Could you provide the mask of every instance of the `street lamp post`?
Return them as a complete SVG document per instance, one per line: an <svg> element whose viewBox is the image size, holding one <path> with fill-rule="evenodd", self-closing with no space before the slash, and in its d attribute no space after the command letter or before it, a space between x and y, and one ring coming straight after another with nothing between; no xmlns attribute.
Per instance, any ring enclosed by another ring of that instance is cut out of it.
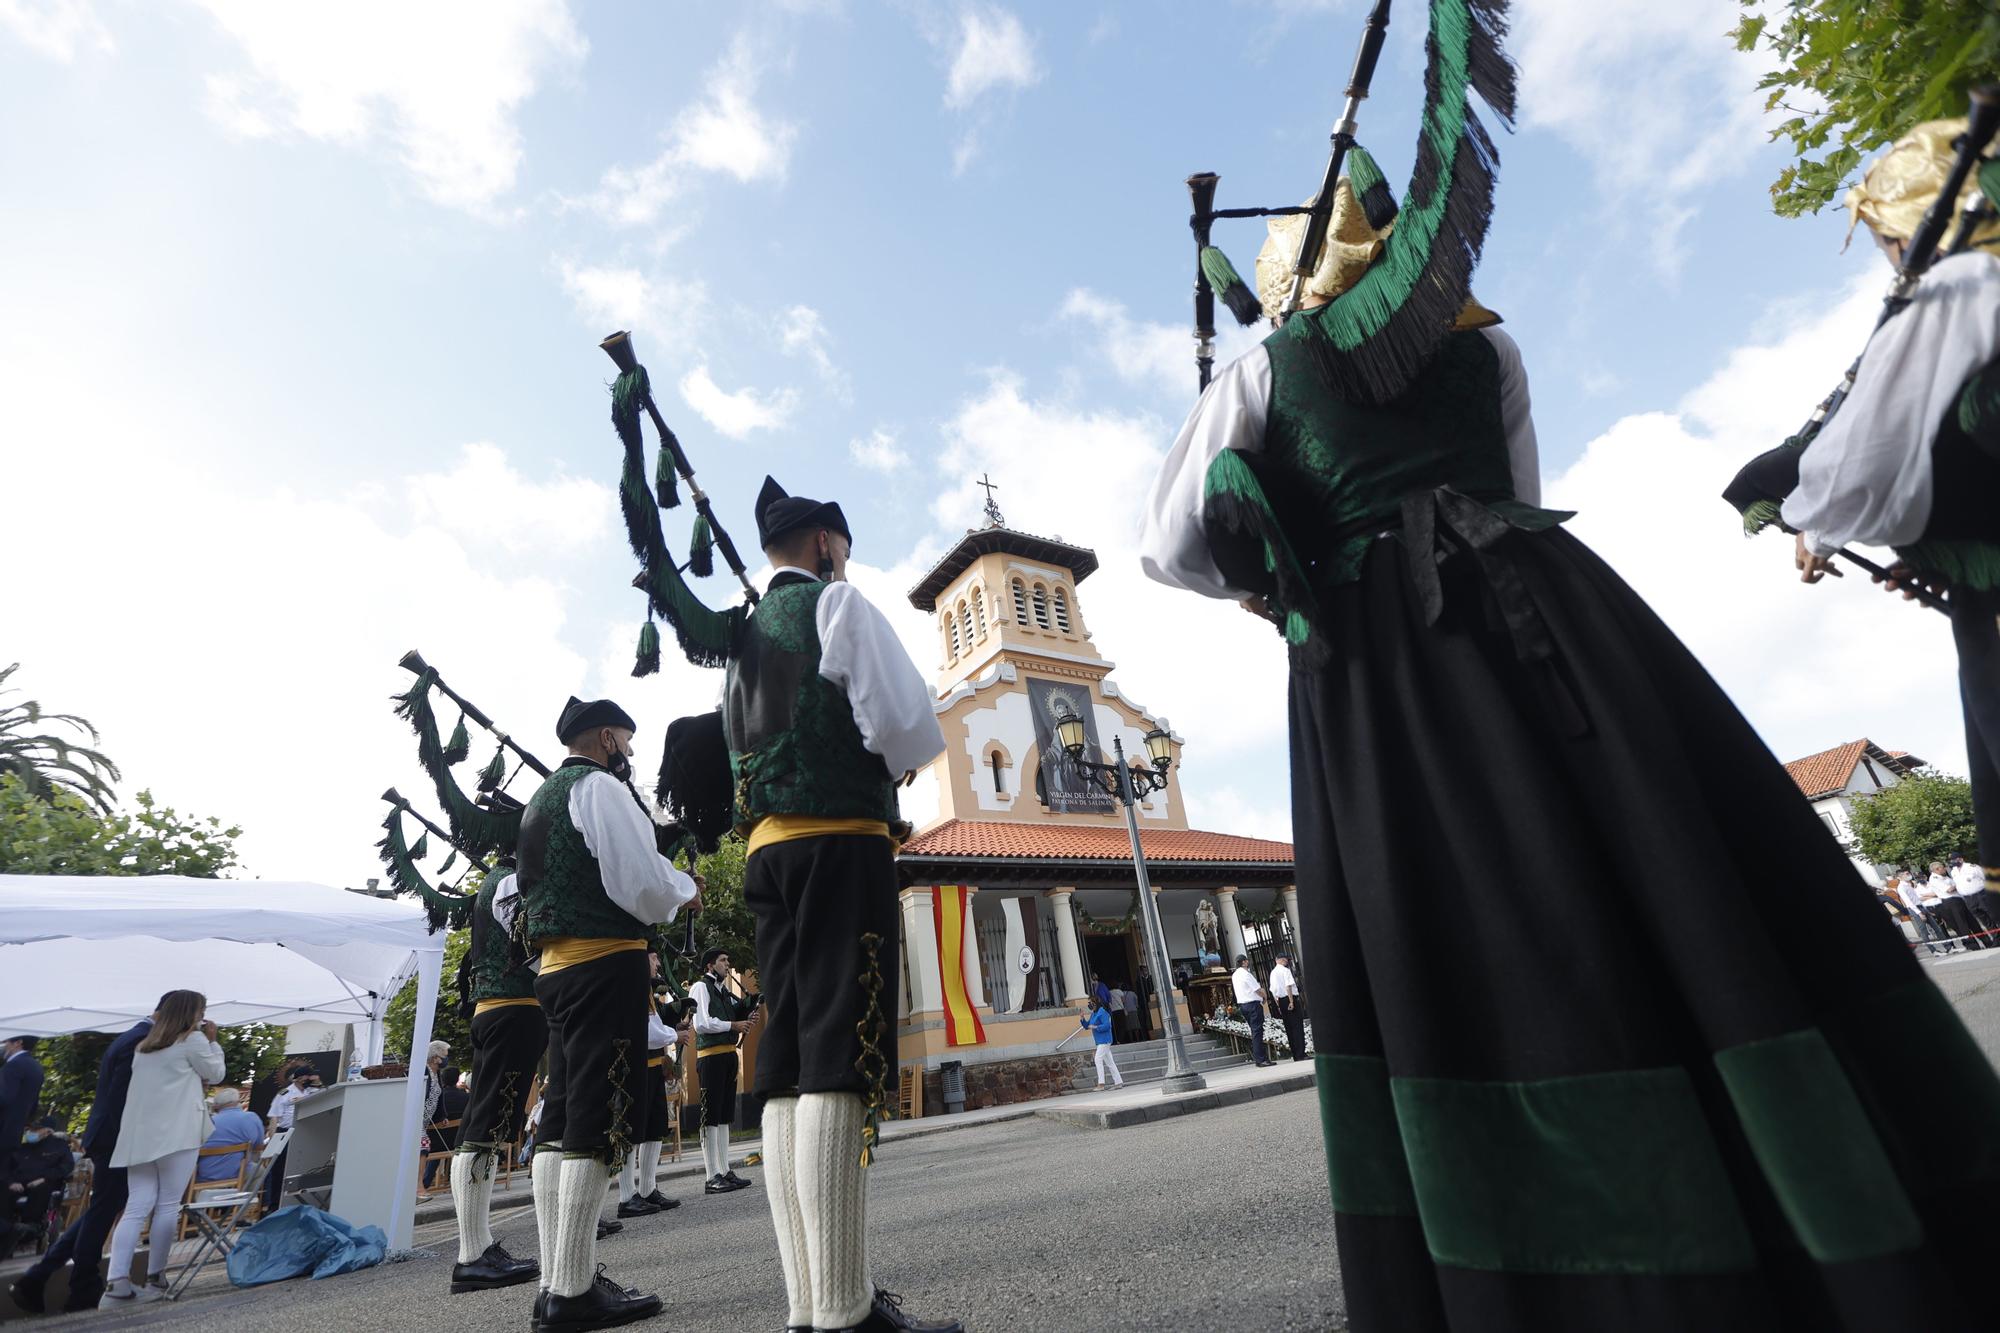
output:
<svg viewBox="0 0 2000 1333"><path fill-rule="evenodd" d="M1130 839L1139 893L1141 919L1154 974L1154 994L1160 1002L1168 1049L1168 1068L1162 1091L1164 1095L1205 1089L1207 1081L1191 1067L1170 986L1172 973L1157 905L1151 888L1136 816L1136 804L1141 797L1166 787L1172 760L1171 737L1157 726L1144 737L1153 768L1126 764L1121 738L1114 735L1114 762L1109 765L1085 759L1086 729L1083 721L1067 710L1060 710L1055 717L1057 740L1074 770L1100 785L1121 803Z"/></svg>

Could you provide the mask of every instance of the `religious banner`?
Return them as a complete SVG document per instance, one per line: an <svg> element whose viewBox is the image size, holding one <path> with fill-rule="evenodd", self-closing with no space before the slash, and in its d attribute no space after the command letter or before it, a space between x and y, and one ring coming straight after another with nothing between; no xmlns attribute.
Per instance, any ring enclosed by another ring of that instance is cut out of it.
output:
<svg viewBox="0 0 2000 1333"><path fill-rule="evenodd" d="M1095 712L1088 686L1029 676L1025 677L1040 761L1037 779L1038 794L1053 813L1108 813L1117 809L1113 797L1091 779L1073 770L1057 740L1056 721L1065 713L1081 719L1085 725L1085 759L1102 762L1103 752L1095 723Z"/></svg>
<svg viewBox="0 0 2000 1333"><path fill-rule="evenodd" d="M933 903L947 1044L953 1046L984 1044L984 1034L965 974L965 952L968 910L967 894L964 885L938 885L934 890Z"/></svg>
<svg viewBox="0 0 2000 1333"><path fill-rule="evenodd" d="M1008 969L1007 980L1009 1000L1004 1012L1014 1015L1039 1006L1041 947L1039 933L1039 900L1010 897L1000 900L1006 927L1004 955Z"/></svg>

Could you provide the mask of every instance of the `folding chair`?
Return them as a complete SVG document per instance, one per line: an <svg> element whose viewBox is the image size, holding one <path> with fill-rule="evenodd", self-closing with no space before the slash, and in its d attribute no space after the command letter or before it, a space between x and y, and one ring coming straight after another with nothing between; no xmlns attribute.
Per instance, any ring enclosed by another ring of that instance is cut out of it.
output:
<svg viewBox="0 0 2000 1333"><path fill-rule="evenodd" d="M181 1207L184 1214L192 1218L198 1235L196 1251L184 1264L169 1290L169 1299L177 1299L209 1263L218 1258L226 1261L247 1218L258 1207L264 1182L291 1137L291 1130L278 1130L270 1135L245 1186L241 1190L206 1191Z"/></svg>
<svg viewBox="0 0 2000 1333"><path fill-rule="evenodd" d="M202 1147L198 1152L197 1175L190 1178L183 1200L184 1205L195 1201L200 1195L217 1191L234 1191L242 1189L256 1165L256 1155L252 1147L245 1144ZM240 1158L234 1177L207 1181L199 1179L200 1159L234 1154ZM190 1214L183 1208L175 1240L184 1240L194 1229L194 1223Z"/></svg>
<svg viewBox="0 0 2000 1333"><path fill-rule="evenodd" d="M450 1177L450 1165L456 1150L454 1146L420 1154L418 1165L418 1199L427 1198L441 1191L449 1192L451 1188ZM462 1127L462 1120L456 1119L433 1123L429 1126L434 1143L443 1136L438 1131L449 1129L455 1131ZM431 1184L423 1184L424 1166L434 1162L444 1168L433 1175Z"/></svg>

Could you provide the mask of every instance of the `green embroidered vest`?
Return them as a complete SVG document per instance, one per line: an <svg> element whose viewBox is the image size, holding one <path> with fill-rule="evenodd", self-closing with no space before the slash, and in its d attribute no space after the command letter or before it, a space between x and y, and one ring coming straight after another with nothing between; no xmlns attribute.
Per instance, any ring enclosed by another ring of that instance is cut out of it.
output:
<svg viewBox="0 0 2000 1333"><path fill-rule="evenodd" d="M604 888L600 866L569 814L569 794L580 780L605 770L588 760L571 757L536 789L523 813L518 850L518 877L524 935L532 949L548 938L637 939L646 937L647 927L611 900Z"/></svg>
<svg viewBox="0 0 2000 1333"><path fill-rule="evenodd" d="M535 975L529 967L525 950L502 929L492 910L497 891L514 872L488 876L475 899L471 922L471 979L470 998L474 1004L489 1000L534 998Z"/></svg>
<svg viewBox="0 0 2000 1333"><path fill-rule="evenodd" d="M1380 531L1395 525L1403 497L1448 486L1495 509L1511 522L1533 507L1515 504L1501 399L1499 354L1484 333L1465 330L1448 335L1431 361L1395 402L1373 407L1348 404L1332 396L1314 374L1305 344L1279 330L1264 341L1271 365L1272 387L1260 473L1298 559L1315 565L1311 581L1320 589L1357 578L1368 546Z"/></svg>
<svg viewBox="0 0 2000 1333"><path fill-rule="evenodd" d="M752 613L728 666L723 711L735 791L735 816L739 827L747 827L766 815L781 814L894 821L899 817L893 780L880 757L866 749L846 694L819 675L822 651L816 628L816 607L829 584L800 578L774 582Z"/></svg>
<svg viewBox="0 0 2000 1333"><path fill-rule="evenodd" d="M745 1001L716 983L711 976L705 974L698 981L707 992L709 1014L713 1018L728 1022L747 1020L753 1011ZM734 1050L738 1034L728 1033L696 1033L697 1057Z"/></svg>

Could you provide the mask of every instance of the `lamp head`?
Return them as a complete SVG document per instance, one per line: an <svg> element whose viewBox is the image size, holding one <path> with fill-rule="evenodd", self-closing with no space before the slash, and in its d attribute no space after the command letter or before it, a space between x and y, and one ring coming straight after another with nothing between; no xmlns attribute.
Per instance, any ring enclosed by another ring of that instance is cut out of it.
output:
<svg viewBox="0 0 2000 1333"><path fill-rule="evenodd" d="M1084 722L1066 707L1059 706L1054 715L1057 742L1071 760L1080 760L1083 756L1086 743L1086 730Z"/></svg>
<svg viewBox="0 0 2000 1333"><path fill-rule="evenodd" d="M1154 767L1160 774L1165 774L1173 763L1172 738L1163 728L1155 727L1144 736L1143 740Z"/></svg>

